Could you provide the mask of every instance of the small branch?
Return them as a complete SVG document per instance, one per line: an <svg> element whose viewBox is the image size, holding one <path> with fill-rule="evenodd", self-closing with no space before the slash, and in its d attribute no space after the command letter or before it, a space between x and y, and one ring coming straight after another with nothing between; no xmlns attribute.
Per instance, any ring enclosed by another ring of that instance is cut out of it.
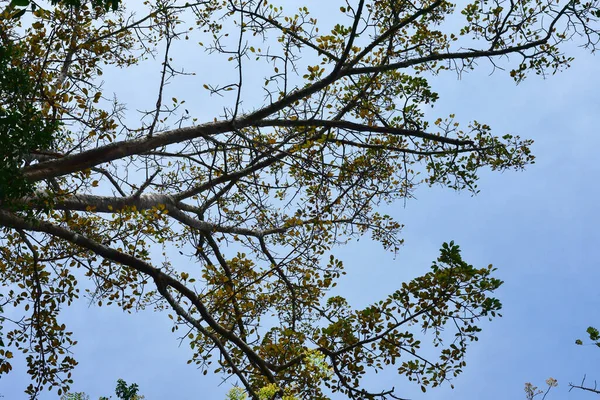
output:
<svg viewBox="0 0 600 400"><path fill-rule="evenodd" d="M373 126L347 121L339 120L319 120L315 119L307 120L300 120L266 119L255 124L256 126L265 127L273 126L280 127L316 127L337 128L351 131L364 132L371 132L421 138L448 144L463 146L473 145L473 141L469 140L462 140L444 137L428 133L415 129L397 128L393 127Z"/></svg>
<svg viewBox="0 0 600 400"><path fill-rule="evenodd" d="M157 169L141 186L132 196L133 199L138 199L146 188L150 185L154 178L159 174L161 170Z"/></svg>
<svg viewBox="0 0 600 400"><path fill-rule="evenodd" d="M569 383L569 388L570 386L569 393L573 388L598 394L600 394L600 390L597 389L597 383L595 380L593 388L584 386L585 384L586 376L585 374L580 385L575 385L571 383Z"/></svg>

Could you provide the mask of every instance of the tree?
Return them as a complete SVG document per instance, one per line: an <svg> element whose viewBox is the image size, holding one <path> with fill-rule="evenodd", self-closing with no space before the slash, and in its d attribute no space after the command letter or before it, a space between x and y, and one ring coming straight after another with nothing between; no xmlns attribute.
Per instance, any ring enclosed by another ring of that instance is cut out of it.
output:
<svg viewBox="0 0 600 400"><path fill-rule="evenodd" d="M13 198L18 198L29 193L33 185L21 176L20 172L24 159L33 151L47 149L51 144L52 138L58 128L56 121L46 119L34 105L32 97L35 90L26 69L12 65L14 60L21 57L21 50L4 33L0 33L0 196L0 203L5 203Z"/></svg>
<svg viewBox="0 0 600 400"><path fill-rule="evenodd" d="M545 399L550 390L554 387L558 386L557 380L553 378L549 378L546 380L547 390L542 390L530 383L525 384L526 399L531 400L536 397L541 395L543 400ZM600 391L597 387L596 381L594 381L594 387L585 385L586 377L585 375L579 385L569 383L570 391L574 389L580 390L597 394L600 394ZM591 341L590 345L594 345L600 348L600 332L594 327L589 326L586 331ZM576 339L575 344L582 346L585 343L580 339Z"/></svg>
<svg viewBox="0 0 600 400"><path fill-rule="evenodd" d="M115 394L117 397L117 399L124 400L144 400L144 395L138 395L139 388L137 384L133 384L129 385L122 379L117 379L117 385L115 389ZM88 400L91 398L84 392L76 392L74 393L68 393L62 396L60 400ZM99 400L109 400L109 398L101 396Z"/></svg>
<svg viewBox="0 0 600 400"><path fill-rule="evenodd" d="M5 9L4 12L8 14L5 18L7 17L15 19L20 19L29 9L32 13L42 7L35 1L31 0L11 0ZM88 2L94 6L104 7L105 11L111 9L114 11L118 10L120 0L92 0ZM53 5L60 4L66 7L76 9L81 8L82 4L82 0L52 0L49 2Z"/></svg>
<svg viewBox="0 0 600 400"><path fill-rule="evenodd" d="M28 71L36 86L31 100L46 120L60 122L60 133L47 150L26 153L18 173L34 188L0 209L2 232L0 275L5 291L1 305L22 313L23 319L2 319L5 348L0 349L0 371L10 371L9 349L25 351L33 383L26 391L33 397L45 388L66 392L76 362L71 353L72 334L60 320L60 310L77 300L83 288L99 306L113 304L129 311L151 306L167 311L192 348L190 363L234 377L252 400L268 395L325 400L330 390L354 398L399 398L393 388L366 389L361 383L365 375L392 365L424 390L450 380L464 369L467 345L478 337L480 317L494 318L502 306L492 293L502 282L492 276L493 267L475 268L463 260L458 245L445 243L429 273L400 285L398 290L360 311L351 308L345 298L328 294L344 271L334 251L349 240L368 234L390 252L399 250L401 224L378 211L378 205L410 198L421 183L476 192L479 168L521 169L533 161L528 141L512 135L494 136L487 124L475 120L462 129L455 115L439 116L428 109L439 97L426 79L435 74L466 72L488 62L520 82L532 71L541 76L567 68L572 59L561 51L563 43L576 36L593 52L598 39L598 2L477 1L460 9L445 0L361 0L341 3L332 29L324 29L305 7L289 12L267 0L208 0L191 3L167 0L147 3L147 14L130 18L124 7L109 13L97 3L82 2L80 7L35 8L28 24L6 12L0 27L23 52L13 67ZM160 51L160 66L156 97L138 125L132 126L123 104L102 94L101 77L104 68L131 68ZM209 77L196 77L210 102L221 102L223 113L206 120L201 111L184 105L186 93L170 93L170 81L187 77L171 49L189 38L205 47L207 61L219 69L228 60L232 71Z"/></svg>
<svg viewBox="0 0 600 400"><path fill-rule="evenodd" d="M54 136L58 134L59 122L54 118L45 118L35 106L34 94L37 90L36 85L41 81L33 82L27 69L19 66L19 58L24 56L12 37L6 32L2 31L0 35L0 96L2 103L0 103L0 202L9 203L11 199L29 194L32 185L21 176L19 169L28 158L30 154L45 150L51 145ZM26 0L13 0L3 9L2 18L17 20L25 14L29 6L33 13L41 7L34 1ZM118 7L119 0L93 0L92 4L96 6L103 6L107 12L111 8L115 11ZM81 0L50 0L53 5L62 4L72 9L77 9L81 7ZM37 15L42 15L48 11L40 9Z"/></svg>
<svg viewBox="0 0 600 400"><path fill-rule="evenodd" d="M136 400L143 399L143 396L138 395L139 388L137 384L133 384L129 385L122 379L118 379L116 388L115 393L118 399L125 400Z"/></svg>
<svg viewBox="0 0 600 400"><path fill-rule="evenodd" d="M82 392L76 392L72 393L68 393L62 396L60 400L88 400L91 398L86 393Z"/></svg>
<svg viewBox="0 0 600 400"><path fill-rule="evenodd" d="M594 386L588 386L585 382L587 377L584 375L580 384L569 383L570 391L573 389L576 389L597 394L600 394L600 389L598 389L596 381L594 381ZM600 331L596 328L591 326L587 328L586 332L588 335L591 342L593 342L588 345L593 345L600 348ZM575 343L578 345L584 345L584 343L581 339L577 339Z"/></svg>
<svg viewBox="0 0 600 400"><path fill-rule="evenodd" d="M527 400L532 400L537 397L541 395L541 400L545 400L547 396L551 389L558 386L557 380L551 377L545 381L547 388L544 390L542 390L530 383L525 383L525 387L526 397Z"/></svg>

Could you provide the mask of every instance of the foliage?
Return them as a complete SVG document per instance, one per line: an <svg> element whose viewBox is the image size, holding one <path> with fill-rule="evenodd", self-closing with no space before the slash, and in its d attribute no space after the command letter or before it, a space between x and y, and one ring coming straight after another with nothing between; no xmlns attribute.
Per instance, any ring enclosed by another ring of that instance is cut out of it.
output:
<svg viewBox="0 0 600 400"><path fill-rule="evenodd" d="M587 377L584 375L580 384L569 383L570 390L576 389L597 394L600 394L600 391L597 386L595 381L593 387L587 385L585 381ZM586 329L589 339L593 342L589 344L591 344L600 347L600 331L596 328L591 326ZM584 345L584 343L581 339L577 339L575 343L578 345Z"/></svg>
<svg viewBox="0 0 600 400"><path fill-rule="evenodd" d="M588 335L590 340L597 346L600 347L600 332L596 328L589 326L586 331ZM583 341L581 339L577 339L576 342L577 345L583 345Z"/></svg>
<svg viewBox="0 0 600 400"><path fill-rule="evenodd" d="M552 388L558 386L558 383L556 379L550 377L545 381L547 386L546 390L542 390L530 383L525 383L525 387L526 397L527 400L532 400L540 395L542 400L544 400Z"/></svg>
<svg viewBox="0 0 600 400"><path fill-rule="evenodd" d="M126 382L122 379L118 379L116 388L115 393L118 399L123 400L136 400L142 398L138 394L139 389L138 385L134 383L128 386Z"/></svg>
<svg viewBox="0 0 600 400"><path fill-rule="evenodd" d="M133 384L129 385L122 379L118 379L116 389L115 387L115 392L117 399L124 400L141 400L145 399L143 395L138 395L139 388L137 384ZM62 396L60 400L88 400L90 399L89 395L88 395L83 392L76 392L74 393L68 393ZM99 400L109 400L109 398L101 396Z"/></svg>
<svg viewBox="0 0 600 400"><path fill-rule="evenodd" d="M6 7L5 12L9 14L10 18L19 19L27 12L27 8L30 7L32 13L40 9L40 5L36 1L30 0L11 0L9 5ZM119 6L120 0L91 0L89 3L95 7L103 7L107 12L110 8L114 11L118 10ZM81 0L50 0L51 5L62 5L71 8L79 8L83 5ZM88 3L86 0L83 3Z"/></svg>
<svg viewBox="0 0 600 400"><path fill-rule="evenodd" d="M530 383L525 383L525 389L527 397L527 400L531 400L537 396L542 395L542 400L546 398L546 396L552 387L558 386L557 380L553 378L546 379L547 389L543 391ZM593 387L585 385L586 377L585 374L580 384L569 383L570 390L575 389L593 393L600 394L600 389L599 391L595 383ZM596 328L589 326L586 331L594 345L600 347L600 332ZM578 345L584 345L582 339L578 339L574 342Z"/></svg>
<svg viewBox="0 0 600 400"><path fill-rule="evenodd" d="M33 105L34 84L30 79L26 68L13 65L13 60L17 59L22 56L22 51L19 46L12 43L4 36L0 44L0 205L8 200L26 195L31 191L33 185L21 176L20 170L24 165L24 159L33 151L45 150L51 145L53 135L57 128L57 124L46 120L37 108Z"/></svg>
<svg viewBox="0 0 600 400"><path fill-rule="evenodd" d="M268 0L157 1L138 5L136 18L121 4L118 10L107 12L104 2L59 2L51 9L29 7L21 0L6 5L0 24L4 42L18 49L19 56L9 55L9 70L27 71L32 90L22 103L36 121L57 123L50 148L43 152L37 143L20 143L12 165L29 186L25 194L15 195L9 207L0 204L0 277L5 315L23 315L14 321L3 316L1 372L9 372L13 352L24 352L33 383L25 390L32 398L45 389L67 392L76 362L72 354L73 334L60 320L60 311L80 298L82 291L99 306L115 305L129 312L148 307L170 314L174 332L182 328L191 350L189 361L205 373L211 371L237 377L245 394L255 400L275 389L278 396L325 400L332 391L353 399L398 398L393 388L365 389L364 377L390 367L425 390L451 380L465 368L465 351L481 330L479 318L495 318L502 305L492 294L500 285L492 267L476 268L464 261L457 245L446 243L428 273L402 284L390 295L381 294L370 306L356 310L334 289L345 268L335 254L340 246L367 235L393 253L402 245L401 223L379 212L380 205L411 199L420 185L435 185L476 193L480 168L496 170L521 169L534 161L529 148L531 142L510 134L495 136L488 124L438 114L434 106L439 96L427 81L433 75L465 73L488 61L520 83L530 73L544 75L562 70L573 60L562 51L564 42L575 37L593 51L598 40L598 2L566 1L477 1L460 7L443 0L371 0L341 1L332 26L319 22L306 6L291 12ZM107 69L114 74L147 63L158 71L156 82L128 82L130 92L153 85L156 92L137 124L119 99L103 95L102 76ZM205 48L206 61L184 65L187 58L172 49L189 44L185 55L196 54L196 43ZM189 81L187 93L175 93L171 84L176 78ZM204 64L220 74L189 74L186 70ZM223 112L206 117L210 105ZM28 18L14 18L24 10L32 11ZM203 101L192 108L185 97Z"/></svg>
<svg viewBox="0 0 600 400"><path fill-rule="evenodd" d="M247 398L244 389L241 388L237 386L233 386L228 392L226 396L226 400L246 400Z"/></svg>
<svg viewBox="0 0 600 400"><path fill-rule="evenodd" d="M91 398L86 393L82 392L75 392L73 393L68 393L64 395L59 399L61 400L88 400Z"/></svg>
<svg viewBox="0 0 600 400"><path fill-rule="evenodd" d="M275 384L271 383L261 388L258 392L258 396L259 400L268 400L272 399L277 395L280 390L280 388Z"/></svg>

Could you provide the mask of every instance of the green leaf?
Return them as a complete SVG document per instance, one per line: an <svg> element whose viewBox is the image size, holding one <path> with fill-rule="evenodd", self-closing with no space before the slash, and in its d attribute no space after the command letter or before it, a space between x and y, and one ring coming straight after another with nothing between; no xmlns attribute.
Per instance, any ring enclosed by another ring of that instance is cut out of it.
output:
<svg viewBox="0 0 600 400"><path fill-rule="evenodd" d="M30 1L28 0L12 0L11 3L12 6L27 7L30 3Z"/></svg>
<svg viewBox="0 0 600 400"><path fill-rule="evenodd" d="M14 19L18 19L24 15L26 13L27 9L22 9L20 10L14 14L13 14L12 18Z"/></svg>
<svg viewBox="0 0 600 400"><path fill-rule="evenodd" d="M592 327L588 327L587 330L586 330L589 335L590 339L595 341L600 339L600 333L596 328Z"/></svg>

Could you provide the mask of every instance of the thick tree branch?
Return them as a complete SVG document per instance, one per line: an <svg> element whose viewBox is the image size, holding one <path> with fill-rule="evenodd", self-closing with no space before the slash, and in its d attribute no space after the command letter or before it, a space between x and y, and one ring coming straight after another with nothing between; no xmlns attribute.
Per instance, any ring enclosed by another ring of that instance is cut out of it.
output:
<svg viewBox="0 0 600 400"><path fill-rule="evenodd" d="M169 286L182 295L197 308L204 321L217 333L238 347L265 375L271 382L275 382L273 375L263 360L243 341L237 336L222 326L216 321L195 292L176 279L150 264L135 257L109 247L62 227L43 221L35 220L29 221L6 211L0 209L0 222L2 226L49 234L86 249L108 260L124 265L152 278L155 282L158 289L164 291Z"/></svg>

